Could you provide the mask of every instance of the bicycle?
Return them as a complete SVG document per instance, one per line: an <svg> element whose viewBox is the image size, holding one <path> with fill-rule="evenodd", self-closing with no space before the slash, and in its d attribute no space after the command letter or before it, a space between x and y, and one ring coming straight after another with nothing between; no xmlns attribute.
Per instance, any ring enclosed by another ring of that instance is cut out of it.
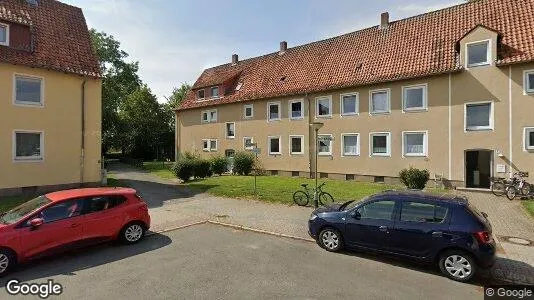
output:
<svg viewBox="0 0 534 300"><path fill-rule="evenodd" d="M493 194L497 196L502 196L506 194L508 182L505 178L499 177L492 177L490 178L491 182L491 187L490 187Z"/></svg>
<svg viewBox="0 0 534 300"><path fill-rule="evenodd" d="M506 195L509 200L513 200L517 195L519 191L522 196L527 196L530 194L531 190L531 185L523 178L527 178L529 176L528 172L516 172L515 174L514 172L514 177L509 181L507 186L506 189Z"/></svg>
<svg viewBox="0 0 534 300"><path fill-rule="evenodd" d="M297 205L301 206L305 206L314 198L316 191L318 194L318 200L320 204L324 206L334 202L334 199L332 195L326 192L322 191L322 187L327 183L323 182L322 184L317 187L317 191L308 188L308 184L301 184L305 191L300 190L296 191L293 195L293 200Z"/></svg>

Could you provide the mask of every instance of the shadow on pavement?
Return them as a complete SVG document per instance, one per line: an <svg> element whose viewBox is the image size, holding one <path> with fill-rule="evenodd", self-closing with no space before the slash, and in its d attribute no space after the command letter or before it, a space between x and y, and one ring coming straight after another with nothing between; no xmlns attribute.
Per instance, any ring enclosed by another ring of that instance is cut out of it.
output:
<svg viewBox="0 0 534 300"><path fill-rule="evenodd" d="M521 284L534 285L534 267L529 264L524 262L501 257L497 257L495 264L490 273L495 277L502 279L510 283L517 284Z"/></svg>
<svg viewBox="0 0 534 300"><path fill-rule="evenodd" d="M21 281L29 281L48 278L58 275L62 275L75 276L77 271L88 269L124 259L159 249L169 245L173 242L168 236L160 234L154 234L147 237L139 243L132 245L120 245L116 243L107 243L73 251L58 255L29 262L20 266L11 273L0 279L0 287L5 287L8 281L15 278Z"/></svg>

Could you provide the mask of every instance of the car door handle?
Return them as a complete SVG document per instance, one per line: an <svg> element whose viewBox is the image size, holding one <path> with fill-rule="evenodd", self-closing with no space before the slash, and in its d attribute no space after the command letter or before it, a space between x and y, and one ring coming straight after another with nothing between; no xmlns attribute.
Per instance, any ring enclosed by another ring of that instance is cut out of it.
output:
<svg viewBox="0 0 534 300"><path fill-rule="evenodd" d="M443 237L443 232L435 231L437 232L432 232L432 237Z"/></svg>
<svg viewBox="0 0 534 300"><path fill-rule="evenodd" d="M387 226L381 226L380 225L379 230L383 232L387 232L388 228Z"/></svg>

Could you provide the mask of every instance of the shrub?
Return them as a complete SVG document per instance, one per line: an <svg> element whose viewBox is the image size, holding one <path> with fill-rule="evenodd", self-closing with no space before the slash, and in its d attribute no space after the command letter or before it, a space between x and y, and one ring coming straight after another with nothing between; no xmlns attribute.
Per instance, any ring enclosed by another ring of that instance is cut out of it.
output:
<svg viewBox="0 0 534 300"><path fill-rule="evenodd" d="M204 178L212 176L211 164L209 160L200 158L194 158L196 159L192 159L193 163L193 176L196 178Z"/></svg>
<svg viewBox="0 0 534 300"><path fill-rule="evenodd" d="M233 170L236 174L241 175L249 175L253 169L254 165L255 156L253 153L249 152L240 151L235 154L234 159L234 165Z"/></svg>
<svg viewBox="0 0 534 300"><path fill-rule="evenodd" d="M420 190L424 189L430 177L429 170L421 170L410 166L410 168L401 170L399 174L401 182L409 189L415 189Z"/></svg>
<svg viewBox="0 0 534 300"><path fill-rule="evenodd" d="M175 163L172 169L173 172L175 176L185 182L188 182L194 174L194 159L182 158Z"/></svg>
<svg viewBox="0 0 534 300"><path fill-rule="evenodd" d="M226 157L222 156L213 156L211 160L211 169L214 174L222 175L223 173L227 172L228 168L228 160Z"/></svg>

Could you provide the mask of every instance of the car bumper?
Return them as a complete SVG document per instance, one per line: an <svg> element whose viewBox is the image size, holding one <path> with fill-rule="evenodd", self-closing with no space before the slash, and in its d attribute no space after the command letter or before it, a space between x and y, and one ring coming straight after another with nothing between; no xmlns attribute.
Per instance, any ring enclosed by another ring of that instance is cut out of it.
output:
<svg viewBox="0 0 534 300"><path fill-rule="evenodd" d="M494 243L489 245L481 246L476 256L477 263L479 267L485 269L490 268L495 264L496 258L496 243L495 245Z"/></svg>
<svg viewBox="0 0 534 300"><path fill-rule="evenodd" d="M308 221L308 233L313 239L317 240L318 236L318 226L312 221Z"/></svg>

